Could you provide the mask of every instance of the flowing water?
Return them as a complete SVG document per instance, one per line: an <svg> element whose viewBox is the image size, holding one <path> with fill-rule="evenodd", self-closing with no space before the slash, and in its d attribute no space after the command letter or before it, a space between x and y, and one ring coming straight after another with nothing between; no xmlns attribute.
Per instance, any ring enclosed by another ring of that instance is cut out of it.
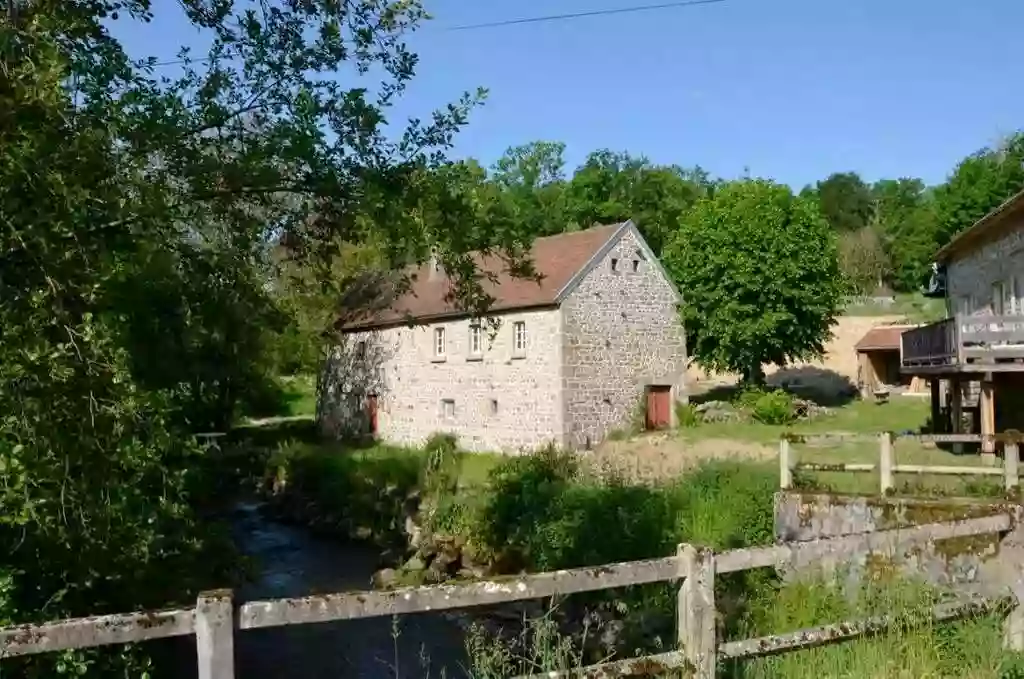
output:
<svg viewBox="0 0 1024 679"><path fill-rule="evenodd" d="M359 678L403 679L454 678L466 676L463 628L451 617L439 612L400 616L397 639L392 617L239 631L235 637L236 679L336 679ZM257 562L254 581L236 592L236 599L243 601L370 589L370 578L379 565L379 554L373 546L343 543L314 536L303 528L280 523L265 517L257 503L238 503L230 516L236 542L243 552ZM426 668L421 657L430 659Z"/></svg>

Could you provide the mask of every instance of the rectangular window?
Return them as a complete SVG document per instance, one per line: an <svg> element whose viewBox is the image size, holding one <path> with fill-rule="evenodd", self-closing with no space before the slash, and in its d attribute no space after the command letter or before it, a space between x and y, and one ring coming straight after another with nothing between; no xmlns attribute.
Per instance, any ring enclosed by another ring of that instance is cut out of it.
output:
<svg viewBox="0 0 1024 679"><path fill-rule="evenodd" d="M513 324L513 348L515 353L520 354L525 353L527 345L527 339L525 322L521 321L518 321Z"/></svg>
<svg viewBox="0 0 1024 679"><path fill-rule="evenodd" d="M455 415L455 403L454 399L441 399L441 416L446 419L454 419Z"/></svg>
<svg viewBox="0 0 1024 679"><path fill-rule="evenodd" d="M478 324L471 324L469 331L469 351L471 355L479 355L482 351L482 327Z"/></svg>
<svg viewBox="0 0 1024 679"><path fill-rule="evenodd" d="M490 413L493 415L497 415L498 411L498 401L495 399L490 399Z"/></svg>
<svg viewBox="0 0 1024 679"><path fill-rule="evenodd" d="M619 260L616 258L611 258L610 263L610 268L612 272L617 272L618 270L618 266Z"/></svg>
<svg viewBox="0 0 1024 679"><path fill-rule="evenodd" d="M434 356L437 358L443 358L446 354L446 333L444 327L434 329Z"/></svg>
<svg viewBox="0 0 1024 679"><path fill-rule="evenodd" d="M365 358L366 354L366 341L358 341L356 348L356 358L361 360Z"/></svg>
<svg viewBox="0 0 1024 679"><path fill-rule="evenodd" d="M633 260L632 261L632 270L634 273L639 272L640 262L640 260L635 259Z"/></svg>

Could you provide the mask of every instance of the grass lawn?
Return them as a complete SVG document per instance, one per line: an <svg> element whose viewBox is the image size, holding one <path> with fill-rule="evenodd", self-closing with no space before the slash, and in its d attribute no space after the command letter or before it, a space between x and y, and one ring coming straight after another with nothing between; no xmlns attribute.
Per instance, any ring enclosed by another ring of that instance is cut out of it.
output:
<svg viewBox="0 0 1024 679"><path fill-rule="evenodd" d="M893 303L889 304L867 302L848 305L843 311L844 315L855 316L906 316L910 322L931 322L939 320L945 317L945 306L943 300L927 298L919 294L897 294Z"/></svg>
<svg viewBox="0 0 1024 679"><path fill-rule="evenodd" d="M302 375L290 376L280 378L280 382L283 393L284 416L315 415L317 399L316 388L316 376Z"/></svg>
<svg viewBox="0 0 1024 679"><path fill-rule="evenodd" d="M778 441L784 433L809 434L878 434L882 432L917 433L926 422L929 414L929 400L914 396L894 396L888 403L880 404L858 400L834 409L832 414L786 426L765 425L755 422L711 423L680 430L678 436L684 448L705 450L710 446L758 452L761 459L774 457ZM962 477L900 474L896 478L898 492L929 495L968 494L994 495L1000 491L1002 481L993 477ZM879 463L879 445L875 440L819 443L792 443L791 454L795 461L827 463ZM984 466L975 449L967 448L958 455L949 447L940 448L935 445L897 439L894 450L896 463L956 466ZM806 474L805 479L837 492L878 492L878 473L843 473Z"/></svg>

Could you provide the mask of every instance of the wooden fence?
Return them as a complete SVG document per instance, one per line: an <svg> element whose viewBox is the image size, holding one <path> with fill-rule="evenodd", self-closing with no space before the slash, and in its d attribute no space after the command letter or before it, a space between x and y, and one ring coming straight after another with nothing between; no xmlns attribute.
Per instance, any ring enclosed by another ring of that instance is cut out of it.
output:
<svg viewBox="0 0 1024 679"><path fill-rule="evenodd" d="M752 658L839 642L886 630L895 621L886 617L837 623L790 633L721 643L717 638L714 584L717 574L811 562L826 558L842 563L866 552L896 553L929 541L1009 531L1014 521L1007 514L821 540L718 552L686 544L679 546L676 555L656 559L553 572L483 582L323 595L265 601L252 601L236 606L229 590L200 594L195 608L103 616L0 629L0 658L180 636L196 636L199 679L234 679L234 637L241 630L305 624L481 606L659 582L678 582L678 650L584 668L585 677L650 676L681 668L702 679L713 679L718 660ZM1000 597L961 599L931 609L931 620L949 620L991 611L1006 611L1006 647L1024 651L1024 617L1021 593L1016 590ZM576 671L538 675L548 677L578 675Z"/></svg>
<svg viewBox="0 0 1024 679"><path fill-rule="evenodd" d="M1019 489L1019 434L996 435L987 437L1004 443L1003 466L950 466L899 464L895 460L894 443L898 440L912 440L921 443L981 443L986 436L973 434L915 435L897 435L890 432L884 432L877 435L840 435L834 434L801 436L787 435L781 438L779 444L780 488L784 490L793 488L793 471L871 473L879 473L880 493L889 494L895 490L895 474L975 476L990 476L1002 477L1007 494L1016 494ZM879 447L879 463L834 463L794 462L792 455L792 443L810 443L823 444L844 442L877 442Z"/></svg>

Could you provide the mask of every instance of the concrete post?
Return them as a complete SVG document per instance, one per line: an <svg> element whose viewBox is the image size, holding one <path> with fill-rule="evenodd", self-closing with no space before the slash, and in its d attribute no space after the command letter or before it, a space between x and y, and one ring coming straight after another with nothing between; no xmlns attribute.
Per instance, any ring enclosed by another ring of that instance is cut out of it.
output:
<svg viewBox="0 0 1024 679"><path fill-rule="evenodd" d="M879 437L880 443L880 462L879 466L880 474L880 491L882 495L890 494L895 488L893 474L893 438L891 432L882 432Z"/></svg>
<svg viewBox="0 0 1024 679"><path fill-rule="evenodd" d="M793 486L792 464L790 457L790 441L785 437L781 437L779 444L780 487L781 490L790 490Z"/></svg>
<svg viewBox="0 0 1024 679"><path fill-rule="evenodd" d="M693 679L715 679L717 656L716 625L716 614L714 590L715 574L715 558L712 550L685 544L679 546L680 576L684 578L678 596L678 637L679 646L691 666Z"/></svg>
<svg viewBox="0 0 1024 679"><path fill-rule="evenodd" d="M1004 445L1004 465L1005 489L1008 494L1015 494L1019 486L1019 444L1015 441L1007 441Z"/></svg>
<svg viewBox="0 0 1024 679"><path fill-rule="evenodd" d="M1005 650L1018 653L1024 652L1024 583L1021 579L1021 574L1019 570L1016 579L1011 586L1013 593L1017 600L1005 619L1003 623L1004 645Z"/></svg>
<svg viewBox="0 0 1024 679"><path fill-rule="evenodd" d="M198 598L195 614L195 632L197 647L198 679L235 679L234 668L233 630L234 628L232 594L231 590L215 590L201 593Z"/></svg>

